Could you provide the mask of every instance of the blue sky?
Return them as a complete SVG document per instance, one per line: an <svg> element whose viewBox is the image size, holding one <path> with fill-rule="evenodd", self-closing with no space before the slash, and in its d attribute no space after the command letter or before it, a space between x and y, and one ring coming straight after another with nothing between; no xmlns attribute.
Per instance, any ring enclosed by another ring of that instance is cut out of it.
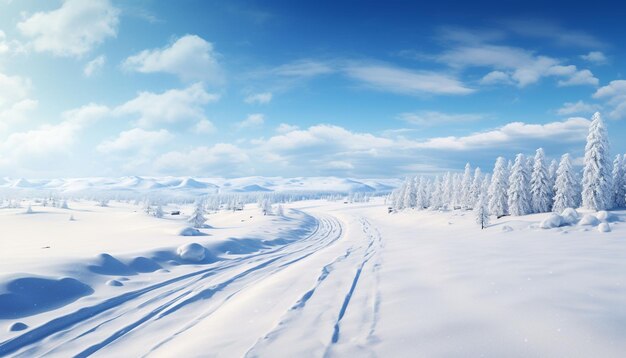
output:
<svg viewBox="0 0 626 358"><path fill-rule="evenodd" d="M568 151L576 158L581 157L589 118L594 111L600 111L607 122L614 154L626 152L624 140L626 112L626 81L622 80L624 26L619 4L595 2L593 7L561 2L475 2L261 1L0 1L0 176L31 177L154 175L235 176L313 176L388 177L462 169L466 161L490 171L497 155L511 157L518 152L532 154L540 145L552 159Z"/></svg>

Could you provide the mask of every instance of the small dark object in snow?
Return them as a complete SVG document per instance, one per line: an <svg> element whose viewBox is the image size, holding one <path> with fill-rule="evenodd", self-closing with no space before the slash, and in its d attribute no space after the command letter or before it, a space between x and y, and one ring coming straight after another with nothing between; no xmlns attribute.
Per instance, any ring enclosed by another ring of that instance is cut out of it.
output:
<svg viewBox="0 0 626 358"><path fill-rule="evenodd" d="M51 247L49 246L46 246L42 247L42 249L48 249Z"/></svg>
<svg viewBox="0 0 626 358"><path fill-rule="evenodd" d="M180 215L180 211L173 211L172 210L171 215Z"/></svg>

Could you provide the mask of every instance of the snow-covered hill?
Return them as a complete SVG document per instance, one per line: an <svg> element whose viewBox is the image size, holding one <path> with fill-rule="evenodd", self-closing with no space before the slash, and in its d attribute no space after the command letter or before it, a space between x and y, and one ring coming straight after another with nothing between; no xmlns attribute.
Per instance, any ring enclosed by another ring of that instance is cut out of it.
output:
<svg viewBox="0 0 626 358"><path fill-rule="evenodd" d="M176 194L186 193L195 195L221 193L279 192L301 191L332 192L348 193L353 192L387 192L399 186L400 182L395 179L352 179L333 177L299 177L293 178L271 177L249 177L229 179L223 178L162 177L150 177L131 176L116 178L80 178L31 180L23 178L0 178L0 189L30 191L56 192L62 194L85 194L106 192L111 193L116 192L146 194L157 192Z"/></svg>

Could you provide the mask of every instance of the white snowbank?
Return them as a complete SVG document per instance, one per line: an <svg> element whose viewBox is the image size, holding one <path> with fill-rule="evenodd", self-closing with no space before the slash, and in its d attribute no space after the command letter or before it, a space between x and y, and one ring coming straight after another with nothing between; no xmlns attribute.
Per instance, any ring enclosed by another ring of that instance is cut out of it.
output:
<svg viewBox="0 0 626 358"><path fill-rule="evenodd" d="M203 236L204 234L197 229L192 227L186 227L181 230L180 229L179 235L182 236Z"/></svg>
<svg viewBox="0 0 626 358"><path fill-rule="evenodd" d="M502 227L502 231L505 232L509 232L513 231L513 228L511 226L505 225Z"/></svg>
<svg viewBox="0 0 626 358"><path fill-rule="evenodd" d="M598 227L598 231L601 232L611 232L611 229L609 224L605 222L602 222Z"/></svg>
<svg viewBox="0 0 626 358"><path fill-rule="evenodd" d="M590 214L585 214L579 222L578 225L583 226L596 226L600 223L598 219L594 216Z"/></svg>
<svg viewBox="0 0 626 358"><path fill-rule="evenodd" d="M557 228L561 226L563 221L562 217L556 213L552 213L545 219L540 223L540 228L545 229Z"/></svg>
<svg viewBox="0 0 626 358"><path fill-rule="evenodd" d="M205 256L205 248L201 245L197 243L190 243L180 246L177 250L177 254L184 260L190 261L197 262L204 260Z"/></svg>
<svg viewBox="0 0 626 358"><path fill-rule="evenodd" d="M561 214L562 220L563 220L563 224L573 225L577 223L580 218L579 214L575 209L571 208L565 208Z"/></svg>
<svg viewBox="0 0 626 358"><path fill-rule="evenodd" d="M604 222L610 222L614 220L615 219L614 215L608 212L603 210L604 211L600 211L596 214L596 218L601 221Z"/></svg>

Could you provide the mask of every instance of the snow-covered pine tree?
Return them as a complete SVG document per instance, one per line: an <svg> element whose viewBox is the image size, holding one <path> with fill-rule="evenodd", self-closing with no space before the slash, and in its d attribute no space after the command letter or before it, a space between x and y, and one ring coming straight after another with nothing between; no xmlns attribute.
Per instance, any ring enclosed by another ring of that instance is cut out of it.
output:
<svg viewBox="0 0 626 358"><path fill-rule="evenodd" d="M158 205L155 210L154 212L154 216L157 218L163 218L164 214L163 210L161 205Z"/></svg>
<svg viewBox="0 0 626 358"><path fill-rule="evenodd" d="M194 211L190 217L189 216L188 222L195 228L203 228L206 221L206 217L205 219L204 214L205 213L203 204L201 200L198 200L195 205L194 210Z"/></svg>
<svg viewBox="0 0 626 358"><path fill-rule="evenodd" d="M592 210L605 210L611 208L612 194L612 186L611 182L612 176L609 141L607 131L599 112L595 112L593 116L589 129L585 151L582 184L582 204L584 208Z"/></svg>
<svg viewBox="0 0 626 358"><path fill-rule="evenodd" d="M618 154L613 162L612 182L613 184L612 194L613 198L613 207L622 208L626 206L626 181L625 176L623 159L622 155Z"/></svg>
<svg viewBox="0 0 626 358"><path fill-rule="evenodd" d="M462 175L458 173L455 173L453 177L453 194L452 205L451 205L453 209L460 208L462 204L462 185L461 187L462 179Z"/></svg>
<svg viewBox="0 0 626 358"><path fill-rule="evenodd" d="M422 175L417 183L416 196L416 203L415 207L419 210L423 210L424 208L428 207L429 202L428 198L429 194L427 187L429 183Z"/></svg>
<svg viewBox="0 0 626 358"><path fill-rule="evenodd" d="M561 213L566 208L577 208L577 181L572 166L569 154L567 153L562 156L557 170L556 177L554 202L552 210L557 213Z"/></svg>
<svg viewBox="0 0 626 358"><path fill-rule="evenodd" d="M415 208L417 199L417 178L410 178L406 179L408 180L406 188L404 195L404 208Z"/></svg>
<svg viewBox="0 0 626 358"><path fill-rule="evenodd" d="M443 189L442 182L439 176L436 176L433 183L432 196L431 194L429 208L433 210L440 210L443 205Z"/></svg>
<svg viewBox="0 0 626 358"><path fill-rule="evenodd" d="M442 208L450 208L452 204L453 196L453 176L451 172L446 172L443 177L442 188Z"/></svg>
<svg viewBox="0 0 626 358"><path fill-rule="evenodd" d="M476 223L481 226L481 229L484 229L489 223L489 214L486 203L485 196L481 194L477 202L473 205L475 209L474 208Z"/></svg>
<svg viewBox="0 0 626 358"><path fill-rule="evenodd" d="M531 208L532 212L543 213L551 210L553 196L551 186L551 182L547 168L545 164L545 155L543 149L541 148L536 150L530 183L531 199Z"/></svg>
<svg viewBox="0 0 626 358"><path fill-rule="evenodd" d="M489 196L488 207L489 213L499 218L500 217L508 214L508 198L507 194L508 186L508 180L507 161L502 157L498 157L495 164L488 192Z"/></svg>
<svg viewBox="0 0 626 358"><path fill-rule="evenodd" d="M483 194L482 187L482 179L483 181L481 170L478 166L474 172L473 180L470 189L469 197L469 201L471 204L470 208L473 208L473 206L478 200L480 195Z"/></svg>
<svg viewBox="0 0 626 358"><path fill-rule="evenodd" d="M283 204L279 204L277 207L276 212L277 216L283 217L284 215L284 209L282 205Z"/></svg>
<svg viewBox="0 0 626 358"><path fill-rule="evenodd" d="M461 200L460 205L463 209L467 209L472 207L473 205L471 189L472 189L472 176L471 167L470 163L466 163L463 176L461 182Z"/></svg>
<svg viewBox="0 0 626 358"><path fill-rule="evenodd" d="M526 163L526 159L524 155L520 153L516 157L509 179L508 198L508 205L510 214L517 216L526 215L531 212L531 200L529 190L529 175Z"/></svg>

